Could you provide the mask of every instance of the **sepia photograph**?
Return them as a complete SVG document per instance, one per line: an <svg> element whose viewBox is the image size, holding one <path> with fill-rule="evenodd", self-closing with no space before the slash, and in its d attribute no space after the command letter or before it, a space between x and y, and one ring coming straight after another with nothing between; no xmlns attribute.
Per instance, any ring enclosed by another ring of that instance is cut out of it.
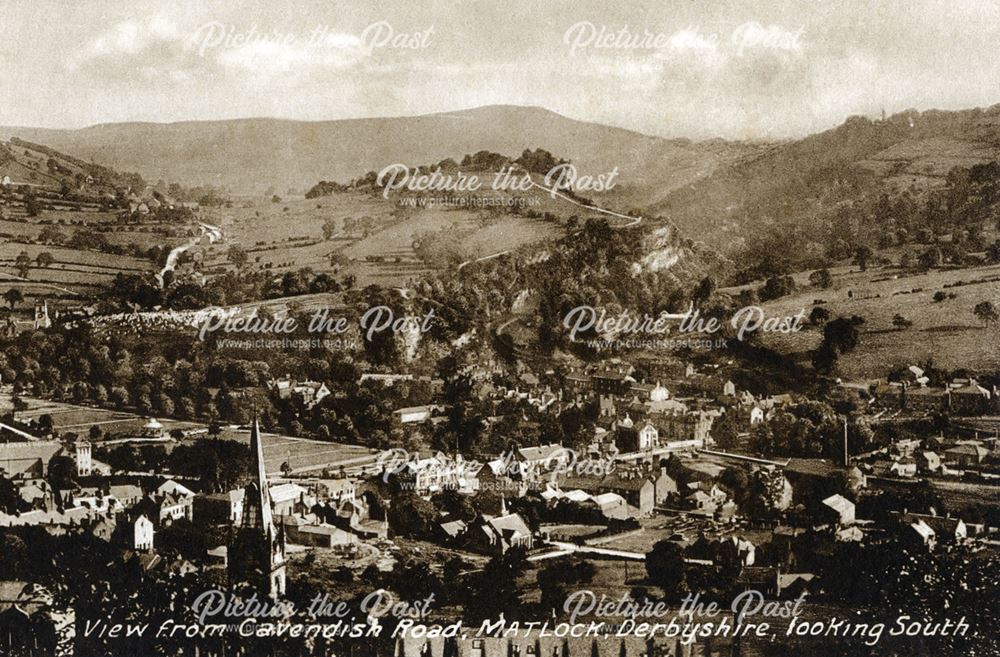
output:
<svg viewBox="0 0 1000 657"><path fill-rule="evenodd" d="M175 0L0 0L0 382L0 657L1000 657L1000 0L507 0Z"/></svg>

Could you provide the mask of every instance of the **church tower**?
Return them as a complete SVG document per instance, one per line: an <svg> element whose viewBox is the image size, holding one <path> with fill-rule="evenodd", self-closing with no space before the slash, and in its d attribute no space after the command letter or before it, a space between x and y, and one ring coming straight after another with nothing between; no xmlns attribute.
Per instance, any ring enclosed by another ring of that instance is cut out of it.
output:
<svg viewBox="0 0 1000 657"><path fill-rule="evenodd" d="M92 447L89 441L81 439L76 442L75 448L77 476L89 476L92 472L93 467L92 458Z"/></svg>
<svg viewBox="0 0 1000 657"><path fill-rule="evenodd" d="M258 422L255 417L250 434L252 480L245 487L244 505L241 523L228 549L229 574L231 583L248 582L261 593L273 597L283 596L286 589L285 543L284 528L275 527L264 463L263 449Z"/></svg>

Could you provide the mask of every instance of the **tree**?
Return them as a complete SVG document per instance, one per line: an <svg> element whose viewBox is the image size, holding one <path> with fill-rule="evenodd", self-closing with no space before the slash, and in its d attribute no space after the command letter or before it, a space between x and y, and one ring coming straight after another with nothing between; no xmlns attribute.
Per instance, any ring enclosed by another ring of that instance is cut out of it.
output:
<svg viewBox="0 0 1000 657"><path fill-rule="evenodd" d="M721 448L725 450L732 449L738 445L740 429L742 428L736 408L729 408L712 424L711 431L711 435L716 444Z"/></svg>
<svg viewBox="0 0 1000 657"><path fill-rule="evenodd" d="M594 565L587 561L557 559L552 563L539 570L537 574L537 581L541 596L540 604L545 616L562 609L569 587L589 584L595 573Z"/></svg>
<svg viewBox="0 0 1000 657"><path fill-rule="evenodd" d="M874 254L873 250L869 246L863 245L857 248L855 252L853 263L858 265L861 271L866 271L869 263Z"/></svg>
<svg viewBox="0 0 1000 657"><path fill-rule="evenodd" d="M646 556L645 564L649 580L654 584L662 588L667 598L678 599L683 593L686 585L684 556L681 548L675 543L665 540L661 540L654 544L653 548Z"/></svg>
<svg viewBox="0 0 1000 657"><path fill-rule="evenodd" d="M335 219L331 219L324 222L321 230L324 238L324 240L330 240L336 232L337 228L337 223Z"/></svg>
<svg viewBox="0 0 1000 657"><path fill-rule="evenodd" d="M238 269L242 269L249 262L249 257L245 250L237 245L231 245L227 252L227 260L233 264Z"/></svg>
<svg viewBox="0 0 1000 657"><path fill-rule="evenodd" d="M15 267L20 277L27 278L31 265L31 259L27 252L23 251L15 258Z"/></svg>
<svg viewBox="0 0 1000 657"><path fill-rule="evenodd" d="M823 268L812 272L809 277L809 281L811 285L824 289L829 288L832 284L832 276L828 269Z"/></svg>
<svg viewBox="0 0 1000 657"><path fill-rule="evenodd" d="M44 268L48 267L55 262L55 257L48 251L39 253L36 257L36 262L39 267Z"/></svg>
<svg viewBox="0 0 1000 657"><path fill-rule="evenodd" d="M833 370L840 355L853 350L857 346L859 339L859 331L857 327L864 322L863 318L856 316L849 318L838 318L827 323L823 328L824 337L822 342L812 354L812 363L815 370L823 373L827 373Z"/></svg>
<svg viewBox="0 0 1000 657"><path fill-rule="evenodd" d="M39 432L43 435L51 435L53 428L53 420L51 414L47 413L40 415L36 421L36 426Z"/></svg>
<svg viewBox="0 0 1000 657"><path fill-rule="evenodd" d="M90 427L89 432L89 438L91 441L95 441L99 440L103 433L103 432L100 426L95 424Z"/></svg>
<svg viewBox="0 0 1000 657"><path fill-rule="evenodd" d="M697 303L704 303L710 298L716 287L716 283L711 276L707 276L703 278L695 289L692 295L693 300Z"/></svg>
<svg viewBox="0 0 1000 657"><path fill-rule="evenodd" d="M783 276L773 276L768 278L760 292L760 300L765 301L779 298L792 293L795 289L795 284L793 278L787 274Z"/></svg>
<svg viewBox="0 0 1000 657"><path fill-rule="evenodd" d="M468 595L475 604L466 606L466 611L472 615L474 621L480 621L487 618L497 618L501 613L511 620L516 620L523 612L524 607L519 598L518 578L522 575L526 567L526 555L523 548L513 547L503 554L495 556L486 564L483 570L471 576L468 581Z"/></svg>
<svg viewBox="0 0 1000 657"><path fill-rule="evenodd" d="M51 458L48 467L48 481L55 490L62 490L74 488L74 477L76 473L76 465L72 458L66 456L56 455Z"/></svg>
<svg viewBox="0 0 1000 657"><path fill-rule="evenodd" d="M987 326L996 322L1000 319L1000 314L994 304L989 301L984 301L977 304L973 310L975 316Z"/></svg>
<svg viewBox="0 0 1000 657"><path fill-rule="evenodd" d="M29 192L24 194L24 206L27 217L35 217L39 214L41 207L34 193Z"/></svg>
<svg viewBox="0 0 1000 657"><path fill-rule="evenodd" d="M902 330L911 326L912 326L912 322L900 314L895 314L892 320L892 325L898 330Z"/></svg>
<svg viewBox="0 0 1000 657"><path fill-rule="evenodd" d="M4 299L10 306L12 311L15 308L16 304L22 302L24 298L20 290L16 288L10 288L3 295Z"/></svg>
<svg viewBox="0 0 1000 657"><path fill-rule="evenodd" d="M859 331L857 327L858 322L851 319L841 317L827 323L824 329L824 345L834 349L836 353L841 354L851 351L857 346L859 339Z"/></svg>
<svg viewBox="0 0 1000 657"><path fill-rule="evenodd" d="M11 480L0 474L0 511L10 514L17 511L21 501L18 489ZM5 554L6 550L0 550L0 554Z"/></svg>
<svg viewBox="0 0 1000 657"><path fill-rule="evenodd" d="M432 528L437 520L437 509L428 501L418 496L411 491L404 491L393 500L388 515L389 524L395 533L404 536L420 538L429 536Z"/></svg>
<svg viewBox="0 0 1000 657"><path fill-rule="evenodd" d="M127 405L129 400L128 390L121 386L113 386L109 395L111 403L117 408L121 408Z"/></svg>
<svg viewBox="0 0 1000 657"><path fill-rule="evenodd" d="M948 295L942 290L938 290L940 291L935 292L933 296L933 300L936 304L942 302L947 299Z"/></svg>
<svg viewBox="0 0 1000 657"><path fill-rule="evenodd" d="M818 325L827 321L830 316L830 312L821 306L814 306L809 316L809 322L813 325Z"/></svg>
<svg viewBox="0 0 1000 657"><path fill-rule="evenodd" d="M745 499L749 491L750 481L749 476L745 470L739 467L731 467L724 470L719 478L719 483L731 492L733 498L738 503L742 503Z"/></svg>
<svg viewBox="0 0 1000 657"><path fill-rule="evenodd" d="M40 231L37 238L38 241L45 244L63 244L66 240L66 236L57 228L53 226L45 226Z"/></svg>

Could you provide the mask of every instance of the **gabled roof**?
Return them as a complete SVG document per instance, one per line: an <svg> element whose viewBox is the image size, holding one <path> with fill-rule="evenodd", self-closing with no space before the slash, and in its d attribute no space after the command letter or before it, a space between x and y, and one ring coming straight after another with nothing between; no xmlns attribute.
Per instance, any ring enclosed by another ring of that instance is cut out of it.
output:
<svg viewBox="0 0 1000 657"><path fill-rule="evenodd" d="M528 461L543 461L551 457L555 454L564 449L561 445L553 443L553 444L519 448L517 451L521 457Z"/></svg>
<svg viewBox="0 0 1000 657"><path fill-rule="evenodd" d="M62 445L54 441L32 441L28 442L0 442L0 469L3 469L8 477L20 474L31 468L39 461L46 464L57 454L62 450Z"/></svg>
<svg viewBox="0 0 1000 657"><path fill-rule="evenodd" d="M458 536L466 531L467 526L465 522L461 520L451 520L440 524L441 529L449 536L453 538Z"/></svg>
<svg viewBox="0 0 1000 657"><path fill-rule="evenodd" d="M823 500L822 504L836 511L841 514L854 508L855 504L838 493Z"/></svg>
<svg viewBox="0 0 1000 657"><path fill-rule="evenodd" d="M182 484L172 479L167 479L156 489L159 494L172 494L178 496L194 496L194 492Z"/></svg>
<svg viewBox="0 0 1000 657"><path fill-rule="evenodd" d="M908 513L903 516L904 522L912 524L917 522L921 522L930 528L935 534L956 536L965 524L963 520L959 518L944 516L938 516L923 514Z"/></svg>
<svg viewBox="0 0 1000 657"><path fill-rule="evenodd" d="M506 538L508 535L521 536L530 536L531 531L519 514L514 513L503 516L491 518L486 521L494 530Z"/></svg>
<svg viewBox="0 0 1000 657"><path fill-rule="evenodd" d="M618 472L603 477L589 476L576 476L566 477L561 486L577 488L587 491L601 491L605 492L624 491L638 491L648 484L653 484L649 478L640 474L629 477L622 477Z"/></svg>
<svg viewBox="0 0 1000 657"><path fill-rule="evenodd" d="M610 506L619 506L625 504L625 500L618 494L608 492L610 493L605 493L594 496L593 499L602 508Z"/></svg>
<svg viewBox="0 0 1000 657"><path fill-rule="evenodd" d="M239 502L243 500L245 495L245 489L235 489L227 492L217 493L204 496L204 499L223 501L231 503Z"/></svg>
<svg viewBox="0 0 1000 657"><path fill-rule="evenodd" d="M909 525L913 530L925 540L929 540L935 536L935 531L922 520L918 520Z"/></svg>
<svg viewBox="0 0 1000 657"><path fill-rule="evenodd" d="M11 607L16 606L27 615L31 615L38 611L50 607L53 601L51 593L46 589L37 584L13 580L0 581L0 611L5 611Z"/></svg>
<svg viewBox="0 0 1000 657"><path fill-rule="evenodd" d="M276 503L299 498L308 491L298 484L290 483L277 484L279 485L270 486L270 493L272 501Z"/></svg>
<svg viewBox="0 0 1000 657"><path fill-rule="evenodd" d="M907 395L913 397L913 396L942 397L947 396L948 390L944 388L921 387L917 388L911 388L907 391Z"/></svg>
<svg viewBox="0 0 1000 657"><path fill-rule="evenodd" d="M969 444L963 444L945 450L945 453L951 455L973 455L980 459L981 459L988 455L989 451L982 446Z"/></svg>
<svg viewBox="0 0 1000 657"><path fill-rule="evenodd" d="M142 497L142 489L138 486L131 484L122 484L120 485L110 485L109 490L110 494L120 500L124 498L137 497Z"/></svg>

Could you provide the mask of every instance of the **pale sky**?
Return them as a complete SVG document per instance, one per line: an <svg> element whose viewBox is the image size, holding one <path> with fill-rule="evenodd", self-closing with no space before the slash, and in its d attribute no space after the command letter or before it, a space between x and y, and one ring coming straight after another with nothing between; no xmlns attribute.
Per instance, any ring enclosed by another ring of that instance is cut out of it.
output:
<svg viewBox="0 0 1000 657"><path fill-rule="evenodd" d="M768 139L794 137L835 126L852 114L879 115L908 109L956 109L1000 103L1000 1L805 0L801 2L731 0L441 2L435 0L362 3L344 0L243 2L202 0L169 2L111 1L0 0L0 125L79 127L102 122L199 120L263 116L315 120L422 114L492 104L538 105L569 116L671 137Z"/></svg>

